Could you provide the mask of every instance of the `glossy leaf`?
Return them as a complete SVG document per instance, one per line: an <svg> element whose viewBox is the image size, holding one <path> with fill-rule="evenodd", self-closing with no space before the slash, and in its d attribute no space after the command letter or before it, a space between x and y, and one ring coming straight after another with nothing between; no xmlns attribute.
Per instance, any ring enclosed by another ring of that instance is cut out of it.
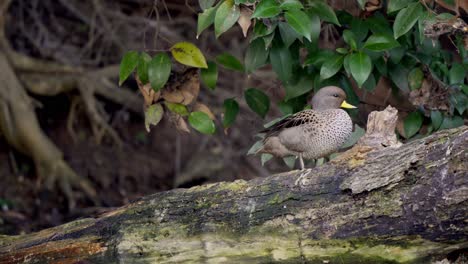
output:
<svg viewBox="0 0 468 264"><path fill-rule="evenodd" d="M216 85L218 77L218 69L216 63L209 61L208 60L207 66L208 64L208 68L204 69L201 69L200 75L201 79L206 86L212 90L216 89Z"/></svg>
<svg viewBox="0 0 468 264"><path fill-rule="evenodd" d="M217 11L216 11L214 23L216 39L222 34L232 27L238 20L240 16L240 10L238 6L234 4L234 0L225 0L219 7Z"/></svg>
<svg viewBox="0 0 468 264"><path fill-rule="evenodd" d="M170 48L172 55L176 61L182 64L193 67L200 68L206 68L208 67L204 56L200 50L193 44L188 42L179 42L174 45Z"/></svg>
<svg viewBox="0 0 468 264"><path fill-rule="evenodd" d="M199 4L201 9L203 10L210 9L208 8L212 7L216 0L199 0Z"/></svg>
<svg viewBox="0 0 468 264"><path fill-rule="evenodd" d="M244 71L244 67L240 61L235 57L231 55L228 53L222 53L216 57L216 62L220 64L224 67L228 69L240 71Z"/></svg>
<svg viewBox="0 0 468 264"><path fill-rule="evenodd" d="M134 51L128 51L124 55L120 64L119 71L119 86L121 86L123 82L127 79L137 66L139 60L139 56L138 52Z"/></svg>
<svg viewBox="0 0 468 264"><path fill-rule="evenodd" d="M394 26L393 24L394 38L396 39L408 32L415 24L423 13L423 9L420 3L416 2L409 5L405 8L400 10L395 19Z"/></svg>
<svg viewBox="0 0 468 264"><path fill-rule="evenodd" d="M281 12L281 9L278 2L275 0L261 0L263 1L259 1L258 5L255 8L255 10L253 14L252 13L252 18L268 18L276 16Z"/></svg>
<svg viewBox="0 0 468 264"><path fill-rule="evenodd" d="M186 116L190 113L189 112L186 106L182 104L178 103L174 103L166 101L164 102L167 108L172 112L182 116Z"/></svg>
<svg viewBox="0 0 468 264"><path fill-rule="evenodd" d="M244 93L245 99L247 104L252 110L263 118L265 117L267 112L268 112L270 105L270 101L267 95L263 92L257 89L253 88L248 88Z"/></svg>
<svg viewBox="0 0 468 264"><path fill-rule="evenodd" d="M361 87L365 81L366 81L370 74L372 70L372 62L370 58L366 53L362 52L356 52L358 53L351 54L349 59L349 63L351 74L356 81L359 87Z"/></svg>
<svg viewBox="0 0 468 264"><path fill-rule="evenodd" d="M204 134L214 134L215 130L215 125L212 119L205 113L200 111L191 112L188 118L189 124L195 129L200 132Z"/></svg>
<svg viewBox="0 0 468 264"><path fill-rule="evenodd" d="M341 26L335 13L331 7L325 3L321 1L309 1L310 6L309 10L320 17L324 21L332 23L336 25Z"/></svg>
<svg viewBox="0 0 468 264"><path fill-rule="evenodd" d="M151 84L151 88L155 91L159 91L167 82L170 75L171 69L171 61L169 57L166 53L159 53L149 62L148 67L148 77Z"/></svg>
<svg viewBox="0 0 468 264"><path fill-rule="evenodd" d="M163 107L158 103L159 104L154 104L149 106L145 111L145 127L148 133L149 131L150 133L150 126L152 125L156 126L159 123L163 116L164 112Z"/></svg>
<svg viewBox="0 0 468 264"><path fill-rule="evenodd" d="M151 57L151 56L144 52L141 52L139 56L139 59L137 69L137 74L140 80L143 84L145 84L149 82L148 71L148 65L152 58Z"/></svg>
<svg viewBox="0 0 468 264"><path fill-rule="evenodd" d="M415 90L421 88L424 77L424 75L422 71L419 67L417 67L415 68L409 72L408 77L409 87L411 90Z"/></svg>
<svg viewBox="0 0 468 264"><path fill-rule="evenodd" d="M331 58L325 61L322 66L320 70L320 79L323 80L327 79L331 77L337 73L341 68L343 64L344 56L340 55L336 55Z"/></svg>
<svg viewBox="0 0 468 264"><path fill-rule="evenodd" d="M414 135L419 131L421 127L423 122L423 118L420 112L416 111L411 113L404 119L404 128L405 138L410 138Z"/></svg>
<svg viewBox="0 0 468 264"><path fill-rule="evenodd" d="M415 1L411 0L390 0L388 3L387 9L387 13L391 13L402 9L406 7L411 3Z"/></svg>
<svg viewBox="0 0 468 264"><path fill-rule="evenodd" d="M303 9L304 7L300 1L296 0L285 0L281 3L280 8L284 10L299 9Z"/></svg>
<svg viewBox="0 0 468 264"><path fill-rule="evenodd" d="M223 104L224 112L223 126L226 128L230 127L234 122L238 114L239 110L239 106L236 100L232 99L226 99Z"/></svg>
<svg viewBox="0 0 468 264"><path fill-rule="evenodd" d="M369 30L368 24L364 20L357 18L353 18L351 24L351 29L355 36L355 38L357 42L361 42L367 37Z"/></svg>
<svg viewBox="0 0 468 264"><path fill-rule="evenodd" d="M270 51L270 62L274 71L278 76L281 81L287 81L291 79L292 75L292 69L293 61L291 53L289 49L283 43L279 42L274 42Z"/></svg>
<svg viewBox="0 0 468 264"><path fill-rule="evenodd" d="M434 130L438 130L440 127L442 123L444 118L441 112L439 111L431 111L431 120L432 126Z"/></svg>
<svg viewBox="0 0 468 264"><path fill-rule="evenodd" d="M214 23L215 17L216 12L218 8L218 6L216 6L204 10L204 12L198 14L197 27L197 37L196 35L197 39L201 33L207 28Z"/></svg>
<svg viewBox="0 0 468 264"><path fill-rule="evenodd" d="M297 39L302 39L302 36L295 31L290 25L284 22L279 22L278 25L279 31L284 44L285 44L286 47L288 47Z"/></svg>
<svg viewBox="0 0 468 264"><path fill-rule="evenodd" d="M285 91L286 93L285 100L289 100L296 97L304 94L312 90L313 88L313 79L311 75L307 74L303 74L297 82L291 83L288 82L284 83Z"/></svg>
<svg viewBox="0 0 468 264"><path fill-rule="evenodd" d="M265 45L262 39L257 39L252 42L249 45L246 52L245 59L245 67L247 72L250 73L254 71L258 68L266 64L267 58L268 60L269 50L265 48Z"/></svg>
<svg viewBox="0 0 468 264"><path fill-rule="evenodd" d="M393 37L394 36L386 35L375 35L375 34L370 36L367 40L364 45L364 48L366 48L370 50L379 52L380 51L384 51L389 50L396 47L400 45Z"/></svg>
<svg viewBox="0 0 468 264"><path fill-rule="evenodd" d="M299 34L303 36L310 41L311 41L311 31L310 29L311 21L308 15L304 12L300 10L294 9L286 11L285 16L286 19L289 25Z"/></svg>
<svg viewBox="0 0 468 264"><path fill-rule="evenodd" d="M358 49L357 48L356 37L352 31L350 30L344 30L343 33L343 40L354 50Z"/></svg>
<svg viewBox="0 0 468 264"><path fill-rule="evenodd" d="M445 117L443 121L441 127L440 125L440 130L445 129L455 128L463 125L464 123L464 121L462 117L458 116L454 116L452 117Z"/></svg>
<svg viewBox="0 0 468 264"><path fill-rule="evenodd" d="M453 64L449 72L449 76L450 84L462 84L467 76L467 71L463 65L458 63L453 63Z"/></svg>

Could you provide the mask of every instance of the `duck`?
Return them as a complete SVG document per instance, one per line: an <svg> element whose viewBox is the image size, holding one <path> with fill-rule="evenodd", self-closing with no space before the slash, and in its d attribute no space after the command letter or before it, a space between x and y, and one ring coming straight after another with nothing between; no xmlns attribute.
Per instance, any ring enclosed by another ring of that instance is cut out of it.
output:
<svg viewBox="0 0 468 264"><path fill-rule="evenodd" d="M299 158L300 168L304 171L304 159L309 160L313 160L325 157L337 151L348 139L352 135L353 125L352 120L348 113L341 108L350 109L358 108L346 102L346 94L344 90L336 86L327 86L318 90L312 98L311 103L312 109L303 110L281 120L260 132L265 134L263 144L257 152L259 154L266 153L278 157L295 156Z"/></svg>

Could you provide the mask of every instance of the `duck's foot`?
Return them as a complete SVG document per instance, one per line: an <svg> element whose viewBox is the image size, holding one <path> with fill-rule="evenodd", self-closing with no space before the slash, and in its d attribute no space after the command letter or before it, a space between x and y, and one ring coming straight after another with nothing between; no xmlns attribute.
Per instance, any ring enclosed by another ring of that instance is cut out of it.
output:
<svg viewBox="0 0 468 264"><path fill-rule="evenodd" d="M301 183L303 179L311 173L312 169L308 168L310 169L302 169L300 172L299 176L295 182L295 184L293 185L297 186Z"/></svg>

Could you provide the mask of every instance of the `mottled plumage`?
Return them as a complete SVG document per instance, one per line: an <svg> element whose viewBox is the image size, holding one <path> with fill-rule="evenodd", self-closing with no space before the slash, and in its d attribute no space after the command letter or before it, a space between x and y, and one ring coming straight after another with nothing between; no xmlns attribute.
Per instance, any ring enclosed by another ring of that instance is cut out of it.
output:
<svg viewBox="0 0 468 264"><path fill-rule="evenodd" d="M313 109L299 112L280 121L261 132L266 133L263 146L258 153L268 153L280 157L291 155L299 156L301 163L301 167L303 170L303 163L302 158L309 159L316 159L327 156L339 149L352 133L352 121L347 112L338 107L355 108L345 102L346 95L342 89L332 86L328 86L319 90L312 100L312 105Z"/></svg>

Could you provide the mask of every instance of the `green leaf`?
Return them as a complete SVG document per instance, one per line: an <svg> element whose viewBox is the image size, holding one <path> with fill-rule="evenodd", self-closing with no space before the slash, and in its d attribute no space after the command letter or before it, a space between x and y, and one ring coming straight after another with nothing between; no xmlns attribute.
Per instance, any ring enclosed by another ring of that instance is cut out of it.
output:
<svg viewBox="0 0 468 264"><path fill-rule="evenodd" d="M363 83L362 88L363 88L368 91L373 91L376 87L377 85L376 80L373 74L370 74L366 81Z"/></svg>
<svg viewBox="0 0 468 264"><path fill-rule="evenodd" d="M458 116L454 116L452 117L445 117L443 121L441 127L440 125L440 130L445 129L455 128L463 125L464 123L464 121L462 117Z"/></svg>
<svg viewBox="0 0 468 264"><path fill-rule="evenodd" d="M304 12L300 10L294 9L286 11L285 16L286 19L289 25L299 34L303 36L310 41L311 41L311 31L310 29L311 21L308 15Z"/></svg>
<svg viewBox="0 0 468 264"><path fill-rule="evenodd" d="M265 47L264 43L262 39L257 39L250 43L250 44L247 49L245 57L245 62L244 60L246 70L249 74L250 73L254 71L258 68L266 64L267 58L268 60L269 50L264 48Z"/></svg>
<svg viewBox="0 0 468 264"><path fill-rule="evenodd" d="M404 126L405 138L410 138L414 135L419 131L421 127L423 122L423 118L420 112L416 111L411 113L404 119Z"/></svg>
<svg viewBox="0 0 468 264"><path fill-rule="evenodd" d="M388 68L388 72L391 79L396 86L401 90L405 92L409 92L409 83L407 78L408 76L408 70L402 66L397 64L398 65L392 65Z"/></svg>
<svg viewBox="0 0 468 264"><path fill-rule="evenodd" d="M318 43L318 41L320 34L321 28L321 24L320 19L318 15L312 14L309 13L310 22L311 22L310 26L311 38L310 42L313 43Z"/></svg>
<svg viewBox="0 0 468 264"><path fill-rule="evenodd" d="M449 76L450 84L463 84L465 77L466 79L467 72L462 64L457 63L453 63L451 68L449 72Z"/></svg>
<svg viewBox="0 0 468 264"><path fill-rule="evenodd" d="M359 52L349 55L350 56L349 61L351 74L356 81L359 87L361 87L364 82L366 81L370 74L372 70L372 62L370 58L366 53L359 51Z"/></svg>
<svg viewBox="0 0 468 264"><path fill-rule="evenodd" d="M263 141L261 140L259 140L255 142L248 151L247 154L248 155L252 155L257 154L257 153L263 145Z"/></svg>
<svg viewBox="0 0 468 264"><path fill-rule="evenodd" d="M392 28L389 23L388 19L385 17L380 13L376 12L373 16L368 18L365 20L368 25L368 27L374 35L388 35L393 37L393 33Z"/></svg>
<svg viewBox="0 0 468 264"><path fill-rule="evenodd" d="M206 9L205 9L203 13L199 13L198 15L197 28L197 37L196 35L197 39L201 33L212 24L214 23L215 17L216 12L219 6L218 4L217 6Z"/></svg>
<svg viewBox="0 0 468 264"><path fill-rule="evenodd" d="M201 9L203 10L210 9L208 8L212 7L216 0L199 0L199 4Z"/></svg>
<svg viewBox="0 0 468 264"><path fill-rule="evenodd" d="M361 42L367 37L369 30L368 24L363 20L358 18L353 18L351 24L351 29L355 36L357 42Z"/></svg>
<svg viewBox="0 0 468 264"><path fill-rule="evenodd" d="M193 67L200 68L206 68L208 67L204 56L200 50L193 44L188 42L179 42L174 45L170 48L172 55L176 61L182 64Z"/></svg>
<svg viewBox="0 0 468 264"><path fill-rule="evenodd" d="M137 74L141 82L144 84L148 83L149 79L148 74L148 65L152 58L151 57L151 56L144 52L141 52L139 56L139 59L137 69Z"/></svg>
<svg viewBox="0 0 468 264"><path fill-rule="evenodd" d="M394 38L396 39L408 32L415 24L423 13L423 9L420 3L416 2L411 4L405 8L401 10L400 10L395 19L394 26L393 24Z"/></svg>
<svg viewBox="0 0 468 264"><path fill-rule="evenodd" d="M375 65L377 69L380 74L387 77L388 72L387 69L387 65L385 59L382 57L380 57L376 60L374 60L374 65Z"/></svg>
<svg viewBox="0 0 468 264"><path fill-rule="evenodd" d="M406 7L411 3L415 1L411 0L390 0L388 3L387 9L387 13L391 13L399 10Z"/></svg>
<svg viewBox="0 0 468 264"><path fill-rule="evenodd" d="M182 116L186 116L190 113L189 112L186 106L182 104L178 103L173 103L166 101L164 102L167 108L172 112L178 114Z"/></svg>
<svg viewBox="0 0 468 264"><path fill-rule="evenodd" d="M270 62L274 71L278 76L281 81L287 81L291 79L292 75L292 69L293 61L291 53L289 49L283 43L279 42L274 42L270 51Z"/></svg>
<svg viewBox="0 0 468 264"><path fill-rule="evenodd" d="M354 50L358 49L357 48L356 38L354 34L351 30L344 30L343 33L343 40Z"/></svg>
<svg viewBox="0 0 468 264"><path fill-rule="evenodd" d="M149 62L148 67L148 77L151 84L152 89L157 92L166 84L170 75L171 69L171 61L169 57L166 53L159 53Z"/></svg>
<svg viewBox="0 0 468 264"><path fill-rule="evenodd" d="M370 36L367 40L364 45L364 48L366 48L373 51L377 51L377 52L389 50L393 48L397 47L400 45L392 36L386 35L377 35L375 34Z"/></svg>
<svg viewBox="0 0 468 264"><path fill-rule="evenodd" d="M304 7L300 1L296 0L285 0L281 3L280 8L284 10L299 9L303 9Z"/></svg>
<svg viewBox="0 0 468 264"><path fill-rule="evenodd" d="M122 84L129 76L137 66L138 65L139 57L138 52L134 51L129 51L127 52L126 52L120 64L119 73L119 86L123 85Z"/></svg>
<svg viewBox="0 0 468 264"><path fill-rule="evenodd" d="M244 71L244 67L240 61L235 57L226 52L221 54L216 57L216 62L220 64L224 67L228 69L240 71Z"/></svg>
<svg viewBox="0 0 468 264"><path fill-rule="evenodd" d="M253 88L248 88L244 93L245 99L247 103L248 106L255 112L263 118L265 117L267 112L268 112L270 106L270 102L268 96L263 92L257 89Z"/></svg>
<svg viewBox="0 0 468 264"><path fill-rule="evenodd" d="M264 165L264 164L273 158L273 155L266 153L262 153L261 156L261 163L263 167Z"/></svg>
<svg viewBox="0 0 468 264"><path fill-rule="evenodd" d="M253 34L250 41L251 42L256 39L262 37L269 35L274 32L277 26L277 23L273 23L268 25L268 26L264 24L260 19L258 22L257 20L253 29Z"/></svg>
<svg viewBox="0 0 468 264"><path fill-rule="evenodd" d="M190 113L190 114L188 118L189 124L195 129L200 132L204 134L214 134L215 130L215 125L213 121L206 113L198 111L197 111Z"/></svg>
<svg viewBox="0 0 468 264"><path fill-rule="evenodd" d="M442 123L444 118L441 112L439 111L431 111L431 118L432 128L433 126L434 130L438 130L440 127Z"/></svg>
<svg viewBox="0 0 468 264"><path fill-rule="evenodd" d="M222 34L232 27L238 20L240 16L240 10L238 6L234 4L234 0L225 0L219 7L217 11L216 11L214 23L216 39Z"/></svg>
<svg viewBox="0 0 468 264"><path fill-rule="evenodd" d="M320 17L324 21L332 23L336 25L341 26L335 13L331 7L327 4L321 1L315 1L311 2L309 1L310 6L309 10Z"/></svg>
<svg viewBox="0 0 468 264"><path fill-rule="evenodd" d="M310 74L305 73L300 76L299 80L293 83L286 82L284 85L286 94L285 99L286 101L296 97L304 94L312 90L313 88L313 78Z"/></svg>
<svg viewBox="0 0 468 264"><path fill-rule="evenodd" d="M464 111L467 109L468 105L468 98L465 94L460 91L456 91L458 92L451 93L449 99L450 102L452 107L454 107L458 111L460 115L463 115Z"/></svg>
<svg viewBox="0 0 468 264"><path fill-rule="evenodd" d="M155 126L159 123L163 116L164 112L163 107L158 103L159 104L154 104L149 106L145 111L145 127L148 133L149 131L150 133L150 125L154 125Z"/></svg>
<svg viewBox="0 0 468 264"><path fill-rule="evenodd" d="M239 106L236 100L232 99L226 99L223 104L224 112L223 126L226 128L230 127L234 122L238 114L239 110Z"/></svg>
<svg viewBox="0 0 468 264"><path fill-rule="evenodd" d="M286 47L288 47L297 39L301 39L301 35L296 32L290 25L284 22L280 22L278 25L279 31L284 44L285 44Z"/></svg>
<svg viewBox="0 0 468 264"><path fill-rule="evenodd" d="M266 36L262 37L266 49L269 49L273 40L275 35L275 30L274 32Z"/></svg>
<svg viewBox="0 0 468 264"><path fill-rule="evenodd" d="M330 50L326 49L324 50L320 50L315 52L309 53L304 63L304 65L312 65L316 67L321 67L322 64L326 61L335 56L334 52Z"/></svg>
<svg viewBox="0 0 468 264"><path fill-rule="evenodd" d="M283 160L288 167L289 168L292 170L294 168L296 161L297 157L293 156L286 156L288 157L283 157Z"/></svg>
<svg viewBox="0 0 468 264"><path fill-rule="evenodd" d="M322 66L320 70L320 79L323 80L327 79L335 75L341 68L343 64L344 56L340 55L336 55L331 58L325 61Z"/></svg>
<svg viewBox="0 0 468 264"><path fill-rule="evenodd" d="M252 18L268 18L276 16L281 12L281 8L276 0L261 0L263 1L259 1L259 3L256 7L254 13L252 14Z"/></svg>
<svg viewBox="0 0 468 264"><path fill-rule="evenodd" d="M409 72L408 77L409 87L411 90L415 90L421 88L422 83L424 78L424 75L422 71L419 67L416 67Z"/></svg>
<svg viewBox="0 0 468 264"><path fill-rule="evenodd" d="M207 66L208 64L208 68L204 69L201 69L201 79L206 86L212 90L216 89L216 85L218 77L218 69L216 63L212 62L213 61L208 61Z"/></svg>
<svg viewBox="0 0 468 264"><path fill-rule="evenodd" d="M461 90L466 94L464 95L468 95L468 85L462 84L461 86Z"/></svg>

